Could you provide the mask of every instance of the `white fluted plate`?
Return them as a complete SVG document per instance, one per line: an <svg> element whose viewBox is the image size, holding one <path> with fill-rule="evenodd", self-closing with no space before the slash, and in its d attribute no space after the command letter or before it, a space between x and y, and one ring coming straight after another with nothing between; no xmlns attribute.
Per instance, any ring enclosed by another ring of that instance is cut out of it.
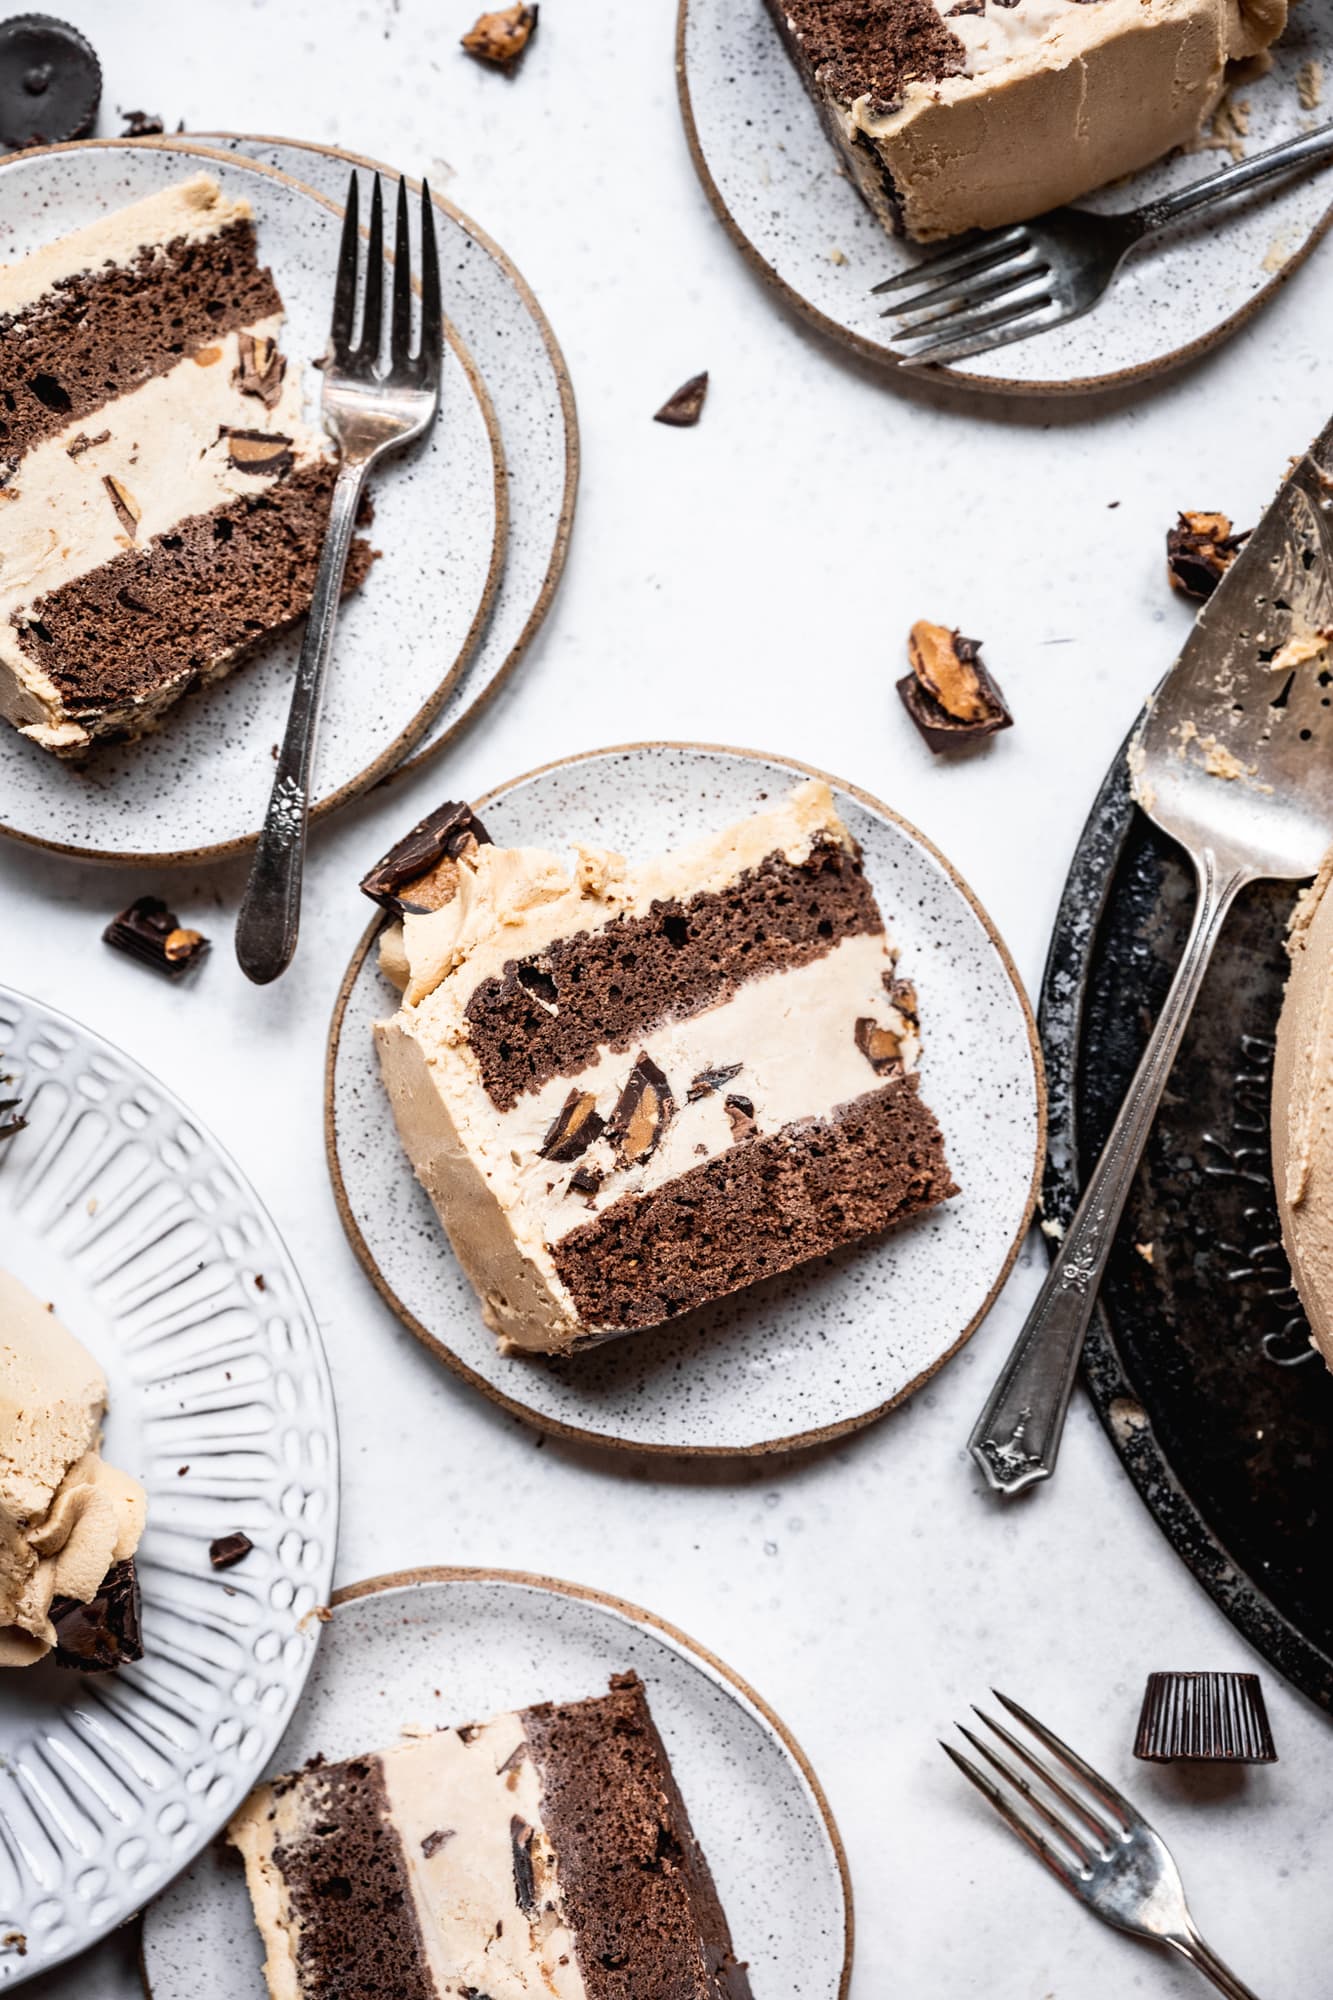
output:
<svg viewBox="0 0 1333 2000"><path fill-rule="evenodd" d="M0 1985L16 1984L95 1942L140 1907L210 1839L252 1785L286 1726L312 1663L334 1563L338 1505L338 1440L328 1371L314 1314L276 1229L234 1163L180 1103L136 1063L69 1018L0 986L0 1074L24 1103L29 1126L0 1147L0 1258L94 1354L109 1380L106 1457L142 1480L149 1499L140 1559L145 1659L112 1674L80 1675L47 1662L0 1675ZM241 1529L255 1549L230 1571L211 1569L209 1542Z"/></svg>
<svg viewBox="0 0 1333 2000"><path fill-rule="evenodd" d="M748 1961L756 2000L842 2000L851 1972L851 1890L837 1827L812 1770L783 1724L731 1670L673 1628L625 1602L545 1578L480 1570L422 1570L372 1580L340 1592L307 1694L270 1767L273 1772L295 1768L317 1753L336 1759L395 1742L402 1727L458 1723L545 1700L573 1700L604 1692L611 1674L637 1670L719 1890L738 1956ZM142 1969L152 2000L263 2000L262 1952L238 1858L215 1844L148 1910L144 1928Z"/></svg>

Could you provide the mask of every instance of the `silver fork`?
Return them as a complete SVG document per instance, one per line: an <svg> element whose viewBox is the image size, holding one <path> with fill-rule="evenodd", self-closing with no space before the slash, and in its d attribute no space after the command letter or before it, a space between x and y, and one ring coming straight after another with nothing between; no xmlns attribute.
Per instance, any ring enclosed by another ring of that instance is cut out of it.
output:
<svg viewBox="0 0 1333 2000"><path fill-rule="evenodd" d="M285 971L296 949L317 724L356 515L369 469L385 454L420 439L433 422L439 408L442 347L442 307L433 208L428 186L423 181L421 203L421 330L418 350L412 353L412 272L406 182L399 179L388 365L381 371L384 276L383 203L380 174L374 178L360 338L353 344L360 252L358 175L352 171L339 254L328 359L322 385L322 421L339 448L340 463L270 801L237 923L234 948L243 971L256 983L267 983Z"/></svg>
<svg viewBox="0 0 1333 2000"><path fill-rule="evenodd" d="M1011 1731L977 1707L974 1714L1042 1786L1043 1791L963 1724L957 1725L969 1744L1010 1790L1006 1791L965 1755L945 1741L940 1746L1064 1887L1103 1921L1120 1930L1161 1945L1195 1966L1230 2000L1258 1999L1204 1942L1190 1913L1178 1869L1165 1843L1131 1803L1050 1730L1010 1698L992 1690L1009 1715L1035 1737L1079 1787L1078 1791Z"/></svg>
<svg viewBox="0 0 1333 2000"><path fill-rule="evenodd" d="M1191 859L1198 891L1181 961L1119 1112L1020 1333L969 1439L969 1449L992 1489L1011 1495L1053 1474L1078 1360L1131 1184L1226 915L1240 889L1261 878L1298 882L1315 874L1333 836L1333 421L1302 455L1200 614L1174 667L1153 696L1128 753L1129 773L1136 803Z"/></svg>
<svg viewBox="0 0 1333 2000"><path fill-rule="evenodd" d="M949 363L1017 341L1083 315L1100 302L1130 250L1181 218L1304 166L1333 160L1333 123L1329 122L1131 212L1105 215L1065 206L1027 223L973 236L872 287L872 295L901 294L880 316L913 321L901 328L893 355L907 365Z"/></svg>

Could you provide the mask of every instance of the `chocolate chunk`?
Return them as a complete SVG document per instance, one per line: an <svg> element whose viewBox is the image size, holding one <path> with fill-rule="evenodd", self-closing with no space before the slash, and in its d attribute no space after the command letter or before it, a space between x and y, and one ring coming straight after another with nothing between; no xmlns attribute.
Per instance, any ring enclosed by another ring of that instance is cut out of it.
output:
<svg viewBox="0 0 1333 2000"><path fill-rule="evenodd" d="M1180 512L1176 525L1167 532L1167 572L1171 588L1200 601L1209 598L1252 531L1233 532L1231 520L1224 513Z"/></svg>
<svg viewBox="0 0 1333 2000"><path fill-rule="evenodd" d="M886 971L882 976L882 983L888 998L909 1025L914 1028L919 1027L919 1003L914 983Z"/></svg>
<svg viewBox="0 0 1333 2000"><path fill-rule="evenodd" d="M100 100L102 79L99 62L91 45L74 27L44 14L19 15L0 23L0 151L16 150L35 144L53 144L86 136L93 129Z"/></svg>
<svg viewBox="0 0 1333 2000"><path fill-rule="evenodd" d="M50 1606L50 1617L56 1633L55 1664L86 1672L109 1671L142 1658L139 1587L133 1557L112 1565L94 1597L86 1604L70 1598L56 1597Z"/></svg>
<svg viewBox="0 0 1333 2000"><path fill-rule="evenodd" d="M109 474L103 476L103 484L124 530L130 540L136 537L138 524L141 518L141 508L128 488L119 480Z"/></svg>
<svg viewBox="0 0 1333 2000"><path fill-rule="evenodd" d="M731 1127L733 1143L737 1143L754 1136L757 1130L753 1102L746 1097L739 1095L728 1095L724 1102L724 1109Z"/></svg>
<svg viewBox="0 0 1333 2000"><path fill-rule="evenodd" d="M896 683L903 706L934 753L1012 726L1012 718L1000 690L980 659L980 642L926 621L918 621L911 629L907 651L913 672Z"/></svg>
<svg viewBox="0 0 1333 2000"><path fill-rule="evenodd" d="M526 1916L535 1917L537 1913L537 1903L533 1854L534 1829L516 1814L511 1819L510 1829L516 1902Z"/></svg>
<svg viewBox="0 0 1333 2000"><path fill-rule="evenodd" d="M219 428L219 438L226 440L229 459L234 467L249 474L274 477L289 473L293 467L292 439L284 434L224 426Z"/></svg>
<svg viewBox="0 0 1333 2000"><path fill-rule="evenodd" d="M160 899L146 896L138 899L110 923L103 932L103 939L109 945L174 978L182 975L209 950L209 940L196 930L181 927L177 918Z"/></svg>
<svg viewBox="0 0 1333 2000"><path fill-rule="evenodd" d="M1239 1672L1157 1672L1148 1676L1134 1749L1135 1756L1146 1761L1168 1762L1180 1760L1269 1763L1278 1761L1258 1674Z"/></svg>
<svg viewBox="0 0 1333 2000"><path fill-rule="evenodd" d="M882 1026L869 1017L861 1017L856 1020L854 1032L856 1045L878 1075L886 1075L901 1069L901 1043L897 1034L889 1028Z"/></svg>
<svg viewBox="0 0 1333 2000"><path fill-rule="evenodd" d="M251 1552L254 1544L243 1531L234 1531L211 1541L209 1552L210 1562L214 1570L223 1570L235 1566Z"/></svg>
<svg viewBox="0 0 1333 2000"><path fill-rule="evenodd" d="M78 433L66 447L67 455L72 459L76 459L86 451L109 441L111 436L110 430L106 429L93 437L82 432Z"/></svg>
<svg viewBox="0 0 1333 2000"><path fill-rule="evenodd" d="M743 1064L737 1063L729 1066L701 1070L690 1083L687 1092L687 1102L693 1102L717 1091L741 1072Z"/></svg>
<svg viewBox="0 0 1333 2000"><path fill-rule="evenodd" d="M597 1113L595 1094L572 1089L548 1130L539 1149L539 1157L563 1163L575 1161L600 1135L607 1121Z"/></svg>
<svg viewBox="0 0 1333 2000"><path fill-rule="evenodd" d="M706 397L709 383L708 371L704 371L685 382L655 413L653 421L672 427L692 427L698 423Z"/></svg>
<svg viewBox="0 0 1333 2000"><path fill-rule="evenodd" d="M525 51L538 26L539 5L516 4L503 9L484 13L461 38L461 45L468 54L491 65L507 69L515 65Z"/></svg>
<svg viewBox="0 0 1333 2000"><path fill-rule="evenodd" d="M279 401L287 364L274 339L242 330L238 335L238 363L232 378L240 393L258 398L267 408L272 409Z"/></svg>
<svg viewBox="0 0 1333 2000"><path fill-rule="evenodd" d="M451 900L456 880L455 860L473 846L490 844L490 838L478 817L467 803L448 801L420 821L361 879L361 892L384 908L398 914L427 911Z"/></svg>
<svg viewBox="0 0 1333 2000"><path fill-rule="evenodd" d="M137 138L160 135L164 133L164 120L159 116L139 109L120 113L126 122L121 136L125 138Z"/></svg>
<svg viewBox="0 0 1333 2000"><path fill-rule="evenodd" d="M957 4L945 9L945 18L972 15L982 15L985 10L985 0L957 0Z"/></svg>
<svg viewBox="0 0 1333 2000"><path fill-rule="evenodd" d="M577 1170L571 1178L569 1184L569 1191L593 1199L599 1191L605 1177L601 1170L591 1165L584 1165Z"/></svg>
<svg viewBox="0 0 1333 2000"><path fill-rule="evenodd" d="M455 1836L455 1829L446 1828L433 1830L422 1838L420 1844L423 1855L426 1859L430 1859L446 1842Z"/></svg>
<svg viewBox="0 0 1333 2000"><path fill-rule="evenodd" d="M645 1052L640 1052L605 1130L615 1145L620 1162L624 1166L642 1164L654 1152L674 1111L674 1102L666 1076Z"/></svg>

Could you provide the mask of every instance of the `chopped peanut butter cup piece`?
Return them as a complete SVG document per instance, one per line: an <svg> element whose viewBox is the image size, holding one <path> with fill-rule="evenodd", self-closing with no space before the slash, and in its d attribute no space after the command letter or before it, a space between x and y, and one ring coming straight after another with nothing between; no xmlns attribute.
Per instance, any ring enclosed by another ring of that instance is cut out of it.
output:
<svg viewBox="0 0 1333 2000"><path fill-rule="evenodd" d="M535 5L517 4L507 8L483 13L461 39L462 48L474 58L497 67L510 68L523 55L538 25L539 7Z"/></svg>
<svg viewBox="0 0 1333 2000"><path fill-rule="evenodd" d="M455 893L457 859L478 845L490 845L490 838L479 818L465 802L447 801L420 821L363 877L359 888L372 900L396 914L422 913L445 905Z"/></svg>
<svg viewBox="0 0 1333 2000"><path fill-rule="evenodd" d="M739 1143L756 1135L757 1129L753 1101L744 1096L737 1094L727 1096L724 1101L724 1110L730 1124L733 1142Z"/></svg>
<svg viewBox="0 0 1333 2000"><path fill-rule="evenodd" d="M877 1074L885 1075L901 1068L901 1042L899 1036L892 1030L879 1024L872 1017L859 1017L855 1024L854 1034L856 1046L867 1059Z"/></svg>
<svg viewBox="0 0 1333 2000"><path fill-rule="evenodd" d="M104 942L174 979L183 974L209 950L209 940L196 930L182 927L177 918L159 898L140 897L109 924L103 932Z"/></svg>
<svg viewBox="0 0 1333 2000"><path fill-rule="evenodd" d="M707 394L709 383L709 373L704 371L691 378L673 393L654 415L654 421L672 427L693 427L699 421Z"/></svg>
<svg viewBox="0 0 1333 2000"><path fill-rule="evenodd" d="M569 1191L586 1197L591 1201L600 1190L605 1177L601 1170L592 1165L586 1164L576 1170L569 1182Z"/></svg>
<svg viewBox="0 0 1333 2000"><path fill-rule="evenodd" d="M911 629L907 650L912 672L896 684L905 709L931 750L937 753L960 743L995 733L1012 725L1012 718L1000 690L981 661L979 641L966 638L957 631L920 620Z"/></svg>
<svg viewBox="0 0 1333 2000"><path fill-rule="evenodd" d="M210 1564L214 1570L223 1570L234 1566L252 1552L253 1542L243 1531L238 1530L216 1538L211 1542L209 1550Z"/></svg>
<svg viewBox="0 0 1333 2000"><path fill-rule="evenodd" d="M225 439L230 463L237 469L253 475L276 477L290 472L293 466L292 439L284 434L226 426L219 429L219 439Z"/></svg>
<svg viewBox="0 0 1333 2000"><path fill-rule="evenodd" d="M86 1602L59 1596L52 1601L49 1615L57 1637L53 1655L56 1665L84 1672L110 1671L143 1658L140 1619L140 1593L134 1560L131 1556L113 1565L91 1599Z"/></svg>
<svg viewBox="0 0 1333 2000"><path fill-rule="evenodd" d="M1234 532L1229 517L1222 513L1181 511L1176 525L1167 532L1167 572L1172 589L1201 601L1210 597L1252 531Z"/></svg>
<svg viewBox="0 0 1333 2000"><path fill-rule="evenodd" d="M740 1062L727 1066L701 1070L694 1078L687 1089L687 1102L693 1102L716 1092L736 1077L744 1067Z"/></svg>
<svg viewBox="0 0 1333 2000"><path fill-rule="evenodd" d="M141 508L128 488L111 474L103 475L103 483L118 518L127 536L134 540L141 517Z"/></svg>
<svg viewBox="0 0 1333 2000"><path fill-rule="evenodd" d="M571 1090L549 1128L539 1149L539 1156L561 1163L573 1162L602 1134L606 1122L596 1109L595 1095L590 1092L581 1092L575 1088Z"/></svg>
<svg viewBox="0 0 1333 2000"><path fill-rule="evenodd" d="M645 1052L640 1052L605 1130L613 1142L622 1165L637 1165L646 1161L656 1149L674 1111L674 1102L668 1081L662 1071Z"/></svg>
<svg viewBox="0 0 1333 2000"><path fill-rule="evenodd" d="M238 333L238 365L233 374L233 380L240 393L255 397L271 410L279 402L286 369L286 360L279 350L275 340L246 331Z"/></svg>

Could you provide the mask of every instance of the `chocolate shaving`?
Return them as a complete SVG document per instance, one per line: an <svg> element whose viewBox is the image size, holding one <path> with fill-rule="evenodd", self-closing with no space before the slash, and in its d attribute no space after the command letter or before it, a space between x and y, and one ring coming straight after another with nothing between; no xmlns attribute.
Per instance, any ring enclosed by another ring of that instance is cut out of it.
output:
<svg viewBox="0 0 1333 2000"><path fill-rule="evenodd" d="M911 629L907 650L912 672L896 683L903 705L929 747L936 753L960 743L987 736L1012 725L1012 718L1002 694L980 658L980 642L926 621L918 621Z"/></svg>
<svg viewBox="0 0 1333 2000"><path fill-rule="evenodd" d="M102 938L109 945L174 978L183 974L209 950L209 940L198 931L181 927L177 918L160 899L146 896L138 899L108 924Z"/></svg>
<svg viewBox="0 0 1333 2000"><path fill-rule="evenodd" d="M267 408L272 409L279 402L287 364L275 340L243 330L238 335L238 363L232 378L240 393L258 398Z"/></svg>
<svg viewBox="0 0 1333 2000"><path fill-rule="evenodd" d="M253 1550L253 1543L243 1531L235 1531L212 1540L209 1550L210 1563L214 1570L229 1569L243 1560Z"/></svg>
<svg viewBox="0 0 1333 2000"><path fill-rule="evenodd" d="M111 474L103 475L103 484L110 498L118 518L127 535L132 539L136 537L138 524L141 518L141 509L128 489Z"/></svg>
<svg viewBox="0 0 1333 2000"><path fill-rule="evenodd" d="M708 390L709 374L706 370L688 380L670 396L654 415L654 421L668 426L682 428L695 426L700 418Z"/></svg>
<svg viewBox="0 0 1333 2000"><path fill-rule="evenodd" d="M643 1164L655 1150L674 1111L674 1102L666 1076L645 1052L640 1052L605 1130L615 1147L622 1166Z"/></svg>
<svg viewBox="0 0 1333 2000"><path fill-rule="evenodd" d="M483 13L471 29L461 37L461 46L471 57L496 67L511 69L523 54L537 29L539 5L516 4L504 9Z"/></svg>
<svg viewBox="0 0 1333 2000"><path fill-rule="evenodd" d="M284 434L224 426L219 429L219 439L225 439L230 463L237 469L253 475L275 477L289 473L293 467L292 439Z"/></svg>
<svg viewBox="0 0 1333 2000"><path fill-rule="evenodd" d="M687 1090L687 1102L693 1102L714 1093L736 1077L742 1070L743 1064L738 1063L728 1066L701 1070L693 1079Z"/></svg>
<svg viewBox="0 0 1333 2000"><path fill-rule="evenodd" d="M897 1034L890 1029L882 1026L869 1017L861 1017L856 1020L854 1032L856 1045L878 1075L890 1074L901 1068L901 1042Z"/></svg>
<svg viewBox="0 0 1333 2000"><path fill-rule="evenodd" d="M49 1614L56 1633L55 1664L85 1672L108 1671L143 1658L140 1618L140 1595L133 1557L114 1564L91 1600L85 1604L65 1596L53 1599Z"/></svg>
<svg viewBox="0 0 1333 2000"><path fill-rule="evenodd" d="M420 1846L424 1857L429 1860L444 1844L455 1836L455 1829L450 1828L432 1830L421 1839Z"/></svg>
<svg viewBox="0 0 1333 2000"><path fill-rule="evenodd" d="M76 459L88 450L108 442L111 437L111 430L107 429L93 437L82 432L78 433L66 447L67 455L72 459Z"/></svg>
<svg viewBox="0 0 1333 2000"><path fill-rule="evenodd" d="M597 1113L595 1094L572 1089L548 1130L539 1149L539 1157L562 1163L573 1162L602 1134L606 1121Z"/></svg>
<svg viewBox="0 0 1333 2000"><path fill-rule="evenodd" d="M1229 517L1221 513L1181 511L1176 525L1167 532L1167 565L1168 579L1173 589L1194 599L1205 600L1210 597L1252 531L1234 532Z"/></svg>
<svg viewBox="0 0 1333 2000"><path fill-rule="evenodd" d="M164 122L161 116L148 113L142 110L133 110L119 113L126 121L121 137L126 138L139 138L164 134Z"/></svg>
<svg viewBox="0 0 1333 2000"><path fill-rule="evenodd" d="M433 909L452 899L456 873L452 866L460 855L478 845L490 845L490 838L479 818L465 802L447 801L412 828L360 881L361 892L384 908L400 915ZM452 864L442 870L441 863Z"/></svg>
<svg viewBox="0 0 1333 2000"><path fill-rule="evenodd" d="M531 1918L537 1915L537 1904L533 1855L534 1829L519 1816L511 1817L510 1831L516 1901L524 1914Z"/></svg>
<svg viewBox="0 0 1333 2000"><path fill-rule="evenodd" d="M569 1181L569 1191L592 1199L599 1192L605 1177L601 1170L591 1165L584 1165L577 1170Z"/></svg>
<svg viewBox="0 0 1333 2000"><path fill-rule="evenodd" d="M733 1143L739 1143L756 1135L757 1129L753 1101L741 1095L728 1095L724 1102L724 1109L731 1127Z"/></svg>

